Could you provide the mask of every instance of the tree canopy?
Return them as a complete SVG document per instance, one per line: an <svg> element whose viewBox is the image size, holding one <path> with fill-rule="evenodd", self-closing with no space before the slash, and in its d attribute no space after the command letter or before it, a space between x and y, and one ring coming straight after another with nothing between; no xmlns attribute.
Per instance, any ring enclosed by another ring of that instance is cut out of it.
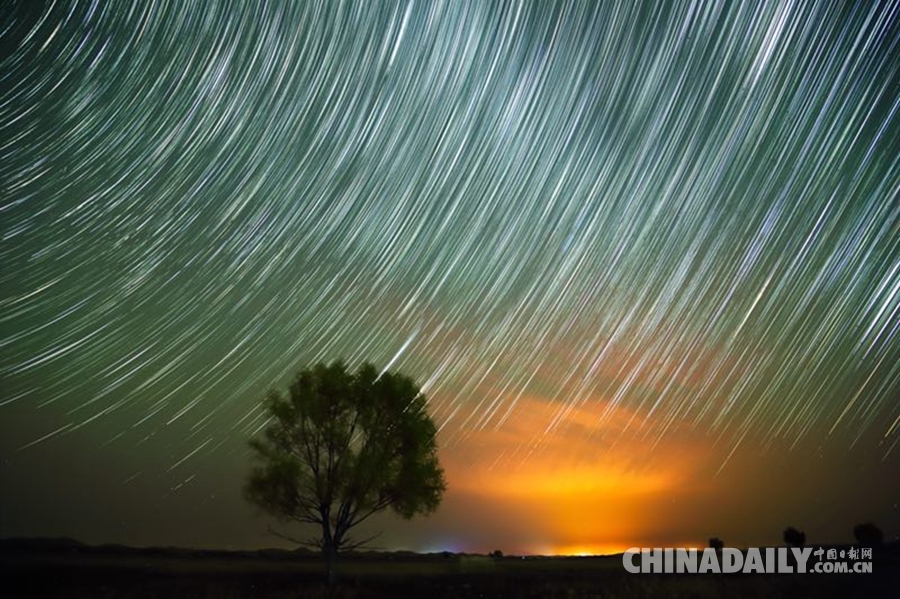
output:
<svg viewBox="0 0 900 599"><path fill-rule="evenodd" d="M270 417L263 434L250 440L256 463L249 475L245 489L246 499L284 523L310 524L319 527L321 535L306 542L319 547L330 562L341 550L359 546L347 535L351 529L379 511L389 509L404 518L430 513L438 507L446 486L437 455L436 428L426 410L426 399L412 378L393 372L379 373L372 364L365 363L355 372L350 372L342 361L329 364L319 363L299 371L286 396L271 390L264 404Z"/></svg>

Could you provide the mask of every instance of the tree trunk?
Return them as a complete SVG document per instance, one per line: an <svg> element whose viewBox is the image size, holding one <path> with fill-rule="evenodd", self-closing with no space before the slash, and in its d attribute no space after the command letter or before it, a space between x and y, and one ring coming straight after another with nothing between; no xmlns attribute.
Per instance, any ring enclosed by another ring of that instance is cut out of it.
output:
<svg viewBox="0 0 900 599"><path fill-rule="evenodd" d="M326 581L330 589L337 583L337 555L338 543L331 528L330 515L330 505L324 502L320 507L323 525L322 551L325 564Z"/></svg>
<svg viewBox="0 0 900 599"><path fill-rule="evenodd" d="M326 578L328 586L332 587L337 583L338 575L337 569L338 563L338 558L336 549L332 542L323 547L326 570Z"/></svg>

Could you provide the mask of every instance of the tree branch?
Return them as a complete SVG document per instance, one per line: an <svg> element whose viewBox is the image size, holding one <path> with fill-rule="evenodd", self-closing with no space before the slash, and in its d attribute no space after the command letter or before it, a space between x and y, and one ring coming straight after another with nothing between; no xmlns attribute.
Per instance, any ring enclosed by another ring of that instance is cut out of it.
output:
<svg viewBox="0 0 900 599"><path fill-rule="evenodd" d="M388 495L377 502L362 515L358 517L356 513L354 513L353 519L351 519L348 525L348 529L357 525L365 520L372 515L387 508L393 500L393 496Z"/></svg>
<svg viewBox="0 0 900 599"><path fill-rule="evenodd" d="M306 540L301 540L296 538L279 532L275 530L269 525L267 533L277 537L297 544L302 546L309 547L321 548L321 540L313 538Z"/></svg>
<svg viewBox="0 0 900 599"><path fill-rule="evenodd" d="M379 532L358 542L352 540L348 537L341 545L341 549L345 551L352 551L364 546L367 543L373 540L381 535L382 533L380 530Z"/></svg>

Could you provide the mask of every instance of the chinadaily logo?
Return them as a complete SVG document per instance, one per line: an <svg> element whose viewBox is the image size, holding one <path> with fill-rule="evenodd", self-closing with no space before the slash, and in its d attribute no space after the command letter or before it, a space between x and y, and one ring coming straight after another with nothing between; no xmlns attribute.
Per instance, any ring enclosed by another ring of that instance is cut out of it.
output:
<svg viewBox="0 0 900 599"><path fill-rule="evenodd" d="M729 548L716 549L710 548L702 550L678 548L642 548L632 547L623 554L623 566L630 573L687 573L691 574L720 573L832 573L863 574L872 572L872 548L831 549L795 548L780 547L776 548L751 548L744 550Z"/></svg>

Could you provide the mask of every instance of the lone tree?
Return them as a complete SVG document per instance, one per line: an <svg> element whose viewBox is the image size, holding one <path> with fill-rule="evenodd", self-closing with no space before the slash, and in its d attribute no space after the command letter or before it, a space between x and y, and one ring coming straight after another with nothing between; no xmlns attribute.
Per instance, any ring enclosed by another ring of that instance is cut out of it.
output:
<svg viewBox="0 0 900 599"><path fill-rule="evenodd" d="M245 487L246 499L283 523L313 524L320 529L320 536L301 543L318 547L324 556L329 583L335 581L338 552L358 547L372 538L356 542L347 533L375 513L388 509L405 518L433 512L439 504L446 486L437 455L436 428L426 411L426 399L412 379L396 372L379 373L371 364L365 363L354 374L340 361L328 365L319 363L301 371L289 388L289 397L270 390L265 405L270 419L262 436L249 441L256 460Z"/></svg>
<svg viewBox="0 0 900 599"><path fill-rule="evenodd" d="M783 532L783 539L786 544L792 547L802 548L805 545L806 537L805 533L793 527L788 527Z"/></svg>
<svg viewBox="0 0 900 599"><path fill-rule="evenodd" d="M854 526L853 533L858 543L867 547L878 546L882 544L884 538L883 533L877 526L870 522L867 522Z"/></svg>

